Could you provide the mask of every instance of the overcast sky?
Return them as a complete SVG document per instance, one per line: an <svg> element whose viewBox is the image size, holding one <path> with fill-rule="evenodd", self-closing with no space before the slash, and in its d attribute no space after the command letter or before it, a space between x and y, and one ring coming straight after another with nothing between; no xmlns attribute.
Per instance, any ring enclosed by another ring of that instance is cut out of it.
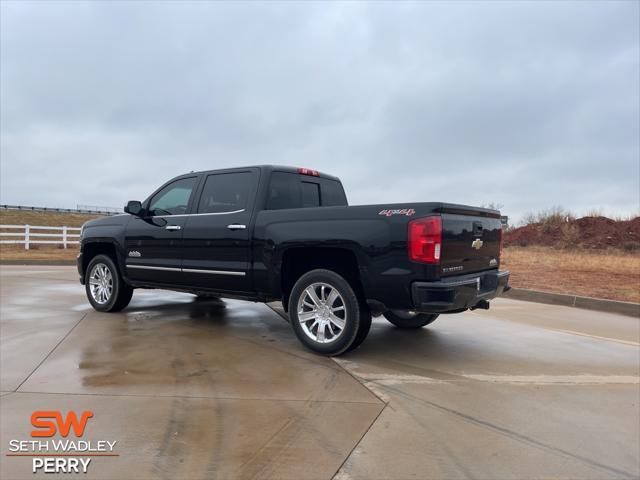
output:
<svg viewBox="0 0 640 480"><path fill-rule="evenodd" d="M473 204L503 203L503 212L516 220L528 211L560 205L582 214L594 208L609 214L629 214L640 211L640 2L601 1L553 2L280 3L164 2L1 2L1 203L66 207L82 204L121 206L129 199L142 199L167 179L188 171L267 163L309 167L341 176L351 204L421 201L444 201Z"/></svg>

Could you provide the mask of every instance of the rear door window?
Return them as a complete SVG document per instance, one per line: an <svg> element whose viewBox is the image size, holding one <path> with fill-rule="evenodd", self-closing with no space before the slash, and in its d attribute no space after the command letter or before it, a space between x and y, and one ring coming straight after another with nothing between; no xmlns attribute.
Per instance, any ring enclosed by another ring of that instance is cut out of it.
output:
<svg viewBox="0 0 640 480"><path fill-rule="evenodd" d="M273 172L271 176L266 206L266 209L272 210L281 209L300 208L301 206L299 181L297 181L297 175L283 172Z"/></svg>
<svg viewBox="0 0 640 480"><path fill-rule="evenodd" d="M239 212L246 208L248 199L253 185L253 176L252 172L235 172L231 173L212 174L207 176L198 205L197 213L220 213Z"/></svg>

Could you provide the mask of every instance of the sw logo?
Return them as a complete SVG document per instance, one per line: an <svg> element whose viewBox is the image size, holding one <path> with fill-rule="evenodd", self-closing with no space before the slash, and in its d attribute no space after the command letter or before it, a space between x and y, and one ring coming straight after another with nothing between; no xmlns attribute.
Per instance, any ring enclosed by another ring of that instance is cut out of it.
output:
<svg viewBox="0 0 640 480"><path fill-rule="evenodd" d="M19 457L32 457L32 473L87 473L89 465L95 456L105 457L118 457L118 454L113 453L116 441L103 440L93 441L81 440L85 432L89 419L94 418L94 412L87 410L78 415L75 411L70 411L64 416L62 412L55 410L42 410L33 412L30 418L31 424L34 429L30 433L33 440L21 440L13 439L9 441L9 452L6 456ZM77 439L66 439L72 434ZM63 437L57 439L53 436Z"/></svg>
<svg viewBox="0 0 640 480"><path fill-rule="evenodd" d="M31 432L31 437L52 437L59 431L60 435L66 438L69 434L70 430L73 428L76 437L82 437L88 420L93 417L93 411L84 411L79 420L75 412L70 411L64 420L60 411L34 411L31 416L31 425L38 429ZM55 419L55 421L47 419Z"/></svg>
<svg viewBox="0 0 640 480"><path fill-rule="evenodd" d="M93 417L93 412L89 411L83 411L79 420L75 412L70 411L64 420L60 411L34 411L31 416L31 425L37 429L31 431L31 436L35 438L52 437L59 432L62 437L66 438L72 429L76 437L82 437L88 420ZM32 468L33 474L40 470L46 473L78 473L81 471L86 474L91 458L46 457L44 458L33 458ZM63 446L61 442L58 446L52 441L52 445L55 450L62 449L67 450L69 443Z"/></svg>

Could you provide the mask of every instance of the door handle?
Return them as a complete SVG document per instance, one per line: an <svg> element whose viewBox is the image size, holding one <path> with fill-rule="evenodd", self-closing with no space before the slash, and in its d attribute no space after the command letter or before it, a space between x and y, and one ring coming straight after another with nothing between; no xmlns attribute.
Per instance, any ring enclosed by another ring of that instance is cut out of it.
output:
<svg viewBox="0 0 640 480"><path fill-rule="evenodd" d="M180 230L181 228L181 226L177 225L168 225L164 228L167 230L174 231Z"/></svg>
<svg viewBox="0 0 640 480"><path fill-rule="evenodd" d="M242 230L246 229L246 225L238 224L231 224L227 226L228 229L233 230Z"/></svg>

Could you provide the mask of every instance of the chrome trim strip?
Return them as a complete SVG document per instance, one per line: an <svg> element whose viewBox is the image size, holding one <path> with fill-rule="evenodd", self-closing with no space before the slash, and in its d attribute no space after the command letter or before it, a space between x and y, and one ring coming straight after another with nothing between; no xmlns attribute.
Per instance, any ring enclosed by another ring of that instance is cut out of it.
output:
<svg viewBox="0 0 640 480"><path fill-rule="evenodd" d="M182 268L169 267L165 267L142 265L126 265L127 268L140 269L147 270L170 271L180 271L186 273L199 273L212 274L223 275L240 276L244 276L247 274L245 272L233 271L228 271L210 270Z"/></svg>
<svg viewBox="0 0 640 480"><path fill-rule="evenodd" d="M144 265L126 265L127 268L140 269L149 270L170 271L181 271L181 269L180 268L168 267L150 266Z"/></svg>
<svg viewBox="0 0 640 480"><path fill-rule="evenodd" d="M233 271L206 270L198 269L183 268L182 271L186 273L196 273L213 274L224 275L241 276L245 276L245 272Z"/></svg>
<svg viewBox="0 0 640 480"><path fill-rule="evenodd" d="M157 215L150 218L165 218L184 217L199 216L222 215L226 215L231 214L240 213L245 211L245 209L241 209L239 210L224 212L203 213L195 214L188 214L166 215Z"/></svg>

